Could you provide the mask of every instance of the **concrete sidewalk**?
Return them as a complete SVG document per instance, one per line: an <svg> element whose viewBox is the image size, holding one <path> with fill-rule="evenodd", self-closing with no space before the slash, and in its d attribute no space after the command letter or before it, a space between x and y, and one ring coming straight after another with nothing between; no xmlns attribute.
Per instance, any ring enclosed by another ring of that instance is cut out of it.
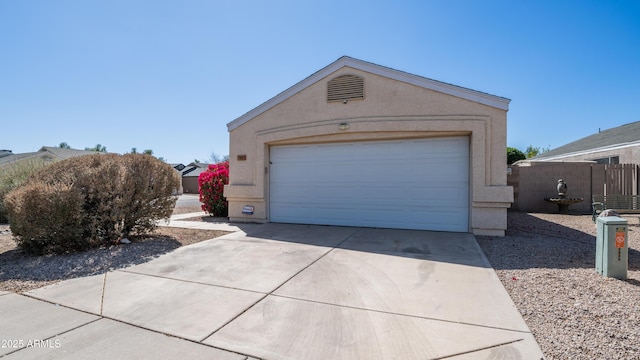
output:
<svg viewBox="0 0 640 360"><path fill-rule="evenodd" d="M539 359L544 358L535 340L471 234L343 227L275 224L234 224L241 230L222 237L181 248L147 263L90 277L68 280L21 295L10 293L0 294L0 330L2 339L45 340L45 346L0 349L8 358L136 358L305 359ZM211 226L228 225L206 223Z"/></svg>
<svg viewBox="0 0 640 360"><path fill-rule="evenodd" d="M224 222L191 221L184 220L199 217L204 217L207 215L203 212L196 212L194 213L189 213L173 215L169 221L161 220L156 223L160 226L167 227L189 228L192 229L209 230L238 231L242 230L237 226Z"/></svg>

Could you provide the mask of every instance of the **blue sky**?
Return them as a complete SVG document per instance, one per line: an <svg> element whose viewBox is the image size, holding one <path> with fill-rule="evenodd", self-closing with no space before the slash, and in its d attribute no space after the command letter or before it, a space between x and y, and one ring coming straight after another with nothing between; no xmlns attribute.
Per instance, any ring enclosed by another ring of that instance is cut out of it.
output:
<svg viewBox="0 0 640 360"><path fill-rule="evenodd" d="M228 135L226 124L344 55L511 99L508 121L508 145L524 150L528 145L554 148L604 129L640 120L640 1L463 1L459 0L391 1L191 1L132 0L120 1L0 1L0 147L16 153L34 151L44 145L57 146L61 141L80 149L100 143L113 152L150 149L168 161L188 163L196 159L207 160L211 153L228 154Z"/></svg>

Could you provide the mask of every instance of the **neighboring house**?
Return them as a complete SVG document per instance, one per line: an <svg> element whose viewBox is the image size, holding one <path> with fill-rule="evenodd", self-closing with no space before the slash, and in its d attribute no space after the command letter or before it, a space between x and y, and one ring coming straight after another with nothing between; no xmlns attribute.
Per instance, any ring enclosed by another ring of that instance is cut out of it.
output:
<svg viewBox="0 0 640 360"><path fill-rule="evenodd" d="M171 164L174 169L179 173L181 177L182 189L181 193L199 193L198 184L198 178L201 173L207 170L209 164L196 162L193 162L187 165L179 164Z"/></svg>
<svg viewBox="0 0 640 360"><path fill-rule="evenodd" d="M95 151L68 149L44 146L36 152L14 154L11 150L0 150L0 167L2 167L17 163L21 161L25 161L29 160L33 161L54 162L52 161L62 160L78 156L94 154L99 153Z"/></svg>
<svg viewBox="0 0 640 360"><path fill-rule="evenodd" d="M182 173L182 182L184 193L199 193L198 180L199 174L207 170L209 164L201 163L197 162L193 162L188 165Z"/></svg>
<svg viewBox="0 0 640 360"><path fill-rule="evenodd" d="M224 194L229 202L230 221L299 223L466 232L482 235L504 236L507 225L507 209L513 200L513 189L507 185L506 160L506 124L509 99L429 79L348 57L343 57L226 125L230 133L230 184L225 187Z"/></svg>
<svg viewBox="0 0 640 360"><path fill-rule="evenodd" d="M182 175L182 171L185 167L185 165L180 163L174 163L170 164L178 174L179 175L181 179L180 187L176 192L175 190L174 195L179 195L183 194Z"/></svg>
<svg viewBox="0 0 640 360"><path fill-rule="evenodd" d="M583 161L595 161L596 163L607 164L640 163L640 121L605 130L604 130L541 154L528 160L533 161L564 161L568 162Z"/></svg>

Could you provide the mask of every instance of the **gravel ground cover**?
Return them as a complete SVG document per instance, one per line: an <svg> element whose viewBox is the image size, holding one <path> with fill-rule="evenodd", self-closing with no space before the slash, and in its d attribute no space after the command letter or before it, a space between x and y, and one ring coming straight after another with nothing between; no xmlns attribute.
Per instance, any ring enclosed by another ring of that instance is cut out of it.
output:
<svg viewBox="0 0 640 360"><path fill-rule="evenodd" d="M596 230L590 215L537 214L509 212L507 236L503 238L477 236L479 243L548 359L640 359L640 226L638 217L629 217L629 262L628 279L623 281L604 277L595 272L595 240Z"/></svg>
<svg viewBox="0 0 640 360"><path fill-rule="evenodd" d="M17 248L7 225L0 225L0 290L16 292L27 291L66 279L93 275L146 262L179 247L218 237L230 233L225 231L188 229L160 227L152 236L133 238L131 244L116 244L79 253L59 255L35 256L26 255Z"/></svg>
<svg viewBox="0 0 640 360"><path fill-rule="evenodd" d="M146 262L179 247L218 237L230 233L225 231L159 227L152 236L133 238L131 244L116 244L79 253L54 256L30 256L23 253L17 248L7 224L0 224L0 291L24 292L67 279L93 275ZM198 203L196 195L187 195L180 198L173 211L173 215L200 212L205 215Z"/></svg>

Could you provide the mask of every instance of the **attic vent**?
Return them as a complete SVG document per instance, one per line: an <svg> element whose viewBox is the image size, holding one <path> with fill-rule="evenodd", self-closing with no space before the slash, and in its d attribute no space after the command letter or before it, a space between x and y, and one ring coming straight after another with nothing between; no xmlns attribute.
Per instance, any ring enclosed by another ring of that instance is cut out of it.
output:
<svg viewBox="0 0 640 360"><path fill-rule="evenodd" d="M328 102L352 100L357 99L364 99L364 79L361 77L353 75L342 75L330 80L327 84L327 100Z"/></svg>

